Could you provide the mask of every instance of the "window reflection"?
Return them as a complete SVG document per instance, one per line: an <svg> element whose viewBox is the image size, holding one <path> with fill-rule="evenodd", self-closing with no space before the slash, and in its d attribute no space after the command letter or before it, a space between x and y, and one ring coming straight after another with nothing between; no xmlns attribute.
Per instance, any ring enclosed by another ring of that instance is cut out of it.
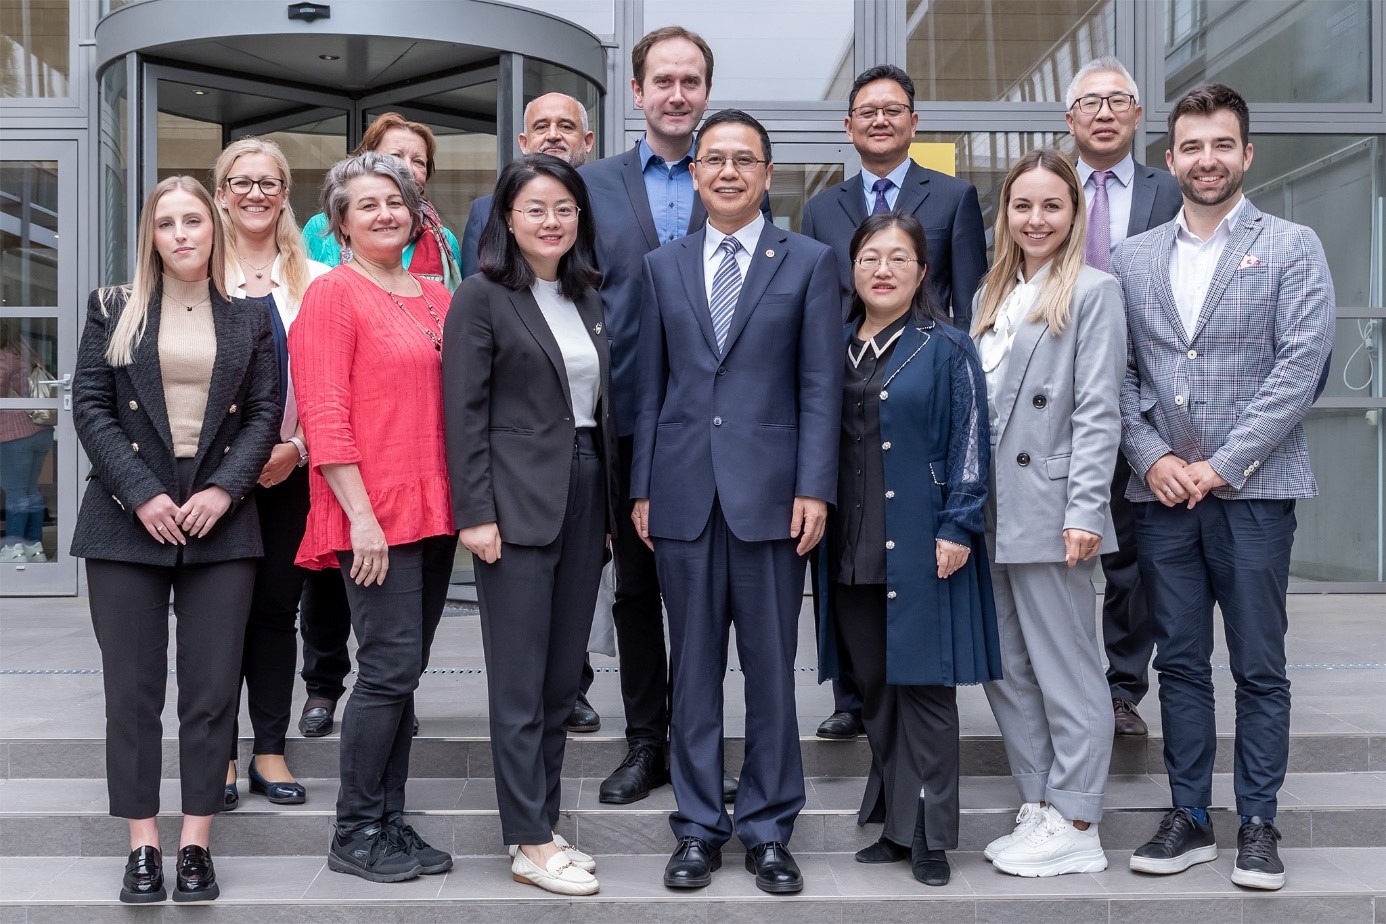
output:
<svg viewBox="0 0 1386 924"><path fill-rule="evenodd" d="M801 230L803 208L808 199L845 180L842 164L817 164L775 163L773 181L770 192L772 215L777 226L796 232Z"/></svg>
<svg viewBox="0 0 1386 924"><path fill-rule="evenodd" d="M69 0L0 0L0 98L62 98L68 96L69 56Z"/></svg>
<svg viewBox="0 0 1386 924"><path fill-rule="evenodd" d="M6 307L37 306L56 306L58 302L58 164L52 161L0 161L0 304Z"/></svg>
<svg viewBox="0 0 1386 924"><path fill-rule="evenodd" d="M52 562L58 555L56 521L56 455L53 451L58 410L41 406L0 409L0 490L3 494L3 505L0 509L0 566ZM42 380L52 378L51 370L56 368L56 318L7 317L0 320L0 398L44 398Z"/></svg>
<svg viewBox="0 0 1386 924"><path fill-rule="evenodd" d="M101 225L100 241L101 253L99 283L112 284L128 280L127 185L129 178L127 156L129 151L127 134L128 118L127 71L124 59L112 63L100 76L100 105L98 142Z"/></svg>

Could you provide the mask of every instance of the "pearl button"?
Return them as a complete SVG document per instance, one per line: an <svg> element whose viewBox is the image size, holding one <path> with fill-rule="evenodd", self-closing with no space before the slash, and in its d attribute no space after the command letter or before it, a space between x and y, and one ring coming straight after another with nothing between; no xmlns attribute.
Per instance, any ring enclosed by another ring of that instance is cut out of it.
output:
<svg viewBox="0 0 1386 924"><path fill-rule="evenodd" d="M885 546L887 550L893 550L895 546L894 540L886 540Z"/></svg>
<svg viewBox="0 0 1386 924"><path fill-rule="evenodd" d="M138 402L134 400L130 400L128 405L131 410L138 410Z"/></svg>
<svg viewBox="0 0 1386 924"><path fill-rule="evenodd" d="M884 401L888 399L888 394L889 394L887 390L882 390L879 394L879 400Z"/></svg>
<svg viewBox="0 0 1386 924"><path fill-rule="evenodd" d="M897 592L891 589L886 595L888 599L895 599L897 596Z"/></svg>
<svg viewBox="0 0 1386 924"><path fill-rule="evenodd" d="M893 499L895 496L895 492L892 490L887 490L885 493L885 497L888 499Z"/></svg>
<svg viewBox="0 0 1386 924"><path fill-rule="evenodd" d="M887 450L891 449L891 445L892 445L890 441L886 441L882 443L882 450Z"/></svg>

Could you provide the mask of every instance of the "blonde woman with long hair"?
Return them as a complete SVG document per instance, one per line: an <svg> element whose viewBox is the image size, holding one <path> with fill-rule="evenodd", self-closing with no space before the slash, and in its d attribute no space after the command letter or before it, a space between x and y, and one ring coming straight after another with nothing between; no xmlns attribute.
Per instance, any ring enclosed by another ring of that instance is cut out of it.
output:
<svg viewBox="0 0 1386 924"><path fill-rule="evenodd" d="M990 843L984 853L999 871L1030 877L1100 871L1108 865L1098 835L1112 743L1113 715L1096 632L1096 598L1092 578L1098 553L1115 550L1115 532L1109 508L1110 486L1120 438L1118 395L1126 358L1124 306L1116 279L1084 264L1085 210L1080 181L1072 164L1054 149L1039 149L1022 156L1005 178L995 230L996 258L976 298L973 332L987 384L993 465L987 524L1004 678L985 685L1022 801L1014 832Z"/></svg>
<svg viewBox="0 0 1386 924"><path fill-rule="evenodd" d="M281 419L274 348L267 316L226 297L223 229L212 198L197 180L179 175L161 181L148 196L139 221L134 282L92 293L74 377L74 423L93 470L75 527L72 554L86 559L91 615L102 656L107 725L106 762L111 815L128 818L130 849L120 899L134 904L165 900L158 822L161 765L161 717L168 681L168 606L172 591L177 633L178 729L183 821L173 900L205 903L220 894L209 848L212 817L223 808L224 754L235 716L241 647L262 543L255 507L245 504L268 457Z"/></svg>
<svg viewBox="0 0 1386 924"><path fill-rule="evenodd" d="M287 337L309 283L330 268L307 258L289 198L293 179L287 159L275 142L249 136L232 142L222 152L211 171L214 196L227 230L225 270L229 294L261 307L270 323L276 349L283 416L277 442L261 472L254 494L266 551L259 564L251 610L244 639L242 669L254 739L248 771L250 793L260 794L276 805L306 802L306 791L289 770L283 757L298 655L295 622L306 571L293 565L308 513L307 445L299 422L288 366ZM239 803L236 767L239 728L232 728L224 807L233 810Z"/></svg>

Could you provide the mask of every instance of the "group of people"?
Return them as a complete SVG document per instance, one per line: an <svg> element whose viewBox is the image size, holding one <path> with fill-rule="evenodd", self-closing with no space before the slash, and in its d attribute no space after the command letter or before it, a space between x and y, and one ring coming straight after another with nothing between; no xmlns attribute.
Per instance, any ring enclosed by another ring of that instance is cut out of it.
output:
<svg viewBox="0 0 1386 924"><path fill-rule="evenodd" d="M423 840L404 816L416 691L441 614L458 541L475 560L499 815L513 878L564 896L597 892L596 859L556 834L566 731L595 727L585 655L604 558L614 556L616 629L628 752L599 789L602 802L627 804L672 781L675 847L662 880L672 890L707 887L733 834L760 890L794 894L804 881L788 845L805 797L792 673L806 570L813 578L821 678L834 681L835 712L818 729L825 738L868 737L872 759L859 821L884 823L861 863L905 862L926 886L947 884L959 830L957 685L985 683L1021 801L1014 831L985 849L996 870L1028 877L1106 869L1099 831L1113 734L1146 734L1137 709L1154 646L1172 805L1131 868L1166 875L1217 856L1208 810L1215 745L1211 672L1214 602L1223 611L1236 686L1237 884L1275 889L1284 883L1274 816L1288 753L1285 596L1296 499L1315 494L1302 425L1328 358L1335 302L1326 262L1313 232L1260 212L1240 192L1252 156L1246 102L1226 85L1196 87L1171 109L1166 173L1133 162L1140 94L1120 61L1103 57L1078 71L1065 100L1079 161L1039 148L1013 164L1001 188L990 270L976 188L908 159L918 121L911 78L893 65L870 68L853 82L844 125L863 170L806 203L800 235L771 220L772 142L760 122L736 109L706 117L714 53L695 32L666 26L634 46L632 90L647 130L631 150L586 164L593 138L579 101L549 93L526 107L521 151L471 213L460 246L424 196L436 149L428 128L387 113L325 178L319 214L299 233L289 201L290 167L271 141L233 141L213 167L213 194L189 176L164 179L144 203L133 283L92 293L75 382L76 427L93 467L72 550L87 560L92 617L104 661L110 812L130 820L123 902L166 899L157 815L170 589L176 614L183 825L173 900L209 901L219 894L209 845L212 816L236 803L236 718L243 678L254 732L249 788L278 803L307 798L283 760L295 661L294 615L304 639L305 735L331 731L353 633L358 674L342 715L338 799L328 867L380 883L450 870L453 857ZM746 689L745 757L738 780L724 771L723 686L732 626ZM1100 555L1106 576L1104 672L1092 575Z"/></svg>

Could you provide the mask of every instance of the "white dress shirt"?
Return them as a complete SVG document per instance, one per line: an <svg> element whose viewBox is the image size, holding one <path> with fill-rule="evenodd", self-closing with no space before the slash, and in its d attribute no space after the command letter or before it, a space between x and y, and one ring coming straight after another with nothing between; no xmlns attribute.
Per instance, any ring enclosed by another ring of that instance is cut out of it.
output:
<svg viewBox="0 0 1386 924"><path fill-rule="evenodd" d="M1109 209L1109 224L1110 244L1113 251L1125 240L1129 226L1132 205L1135 164L1132 154L1128 152L1125 158L1110 169L1115 176L1107 182ZM1082 183L1090 217L1096 186L1091 178L1095 170L1079 157L1077 168Z"/></svg>
<svg viewBox="0 0 1386 924"><path fill-rule="evenodd" d="M531 287L531 291L559 347L570 391L575 428L596 427L595 413L600 392L600 365L597 350L574 302L560 295L557 282L536 278Z"/></svg>
<svg viewBox="0 0 1386 924"><path fill-rule="evenodd" d="M898 166L883 177L878 176L863 167L861 171L861 176L865 198L867 215L872 214L875 203L875 193L873 186L878 179L890 179L892 184L885 192L886 201L892 210L895 208L901 188L912 161L908 156Z"/></svg>
<svg viewBox="0 0 1386 924"><path fill-rule="evenodd" d="M996 425L999 417L997 403L1005 376L1010 352L1018 330L1034 307L1051 264L1047 262L1028 282L1023 279L1023 271L1017 271L1017 284L1000 306L994 326L981 334L977 341L977 348L987 387L989 420L993 450L998 436Z"/></svg>
<svg viewBox="0 0 1386 924"><path fill-rule="evenodd" d="M764 214L759 212L751 222L732 234L741 243L741 249L737 251L735 258L741 274L743 286L754 253L765 224ZM715 276L724 256L719 249L723 240L729 236L721 232L709 223L705 226L704 266L705 295L709 305Z"/></svg>
<svg viewBox="0 0 1386 924"><path fill-rule="evenodd" d="M1218 225L1207 241L1202 240L1189 230L1183 208L1176 216L1176 231L1170 261L1170 281L1175 302L1188 339L1192 338L1197 326L1199 316L1220 257L1243 210L1247 199L1243 196Z"/></svg>

